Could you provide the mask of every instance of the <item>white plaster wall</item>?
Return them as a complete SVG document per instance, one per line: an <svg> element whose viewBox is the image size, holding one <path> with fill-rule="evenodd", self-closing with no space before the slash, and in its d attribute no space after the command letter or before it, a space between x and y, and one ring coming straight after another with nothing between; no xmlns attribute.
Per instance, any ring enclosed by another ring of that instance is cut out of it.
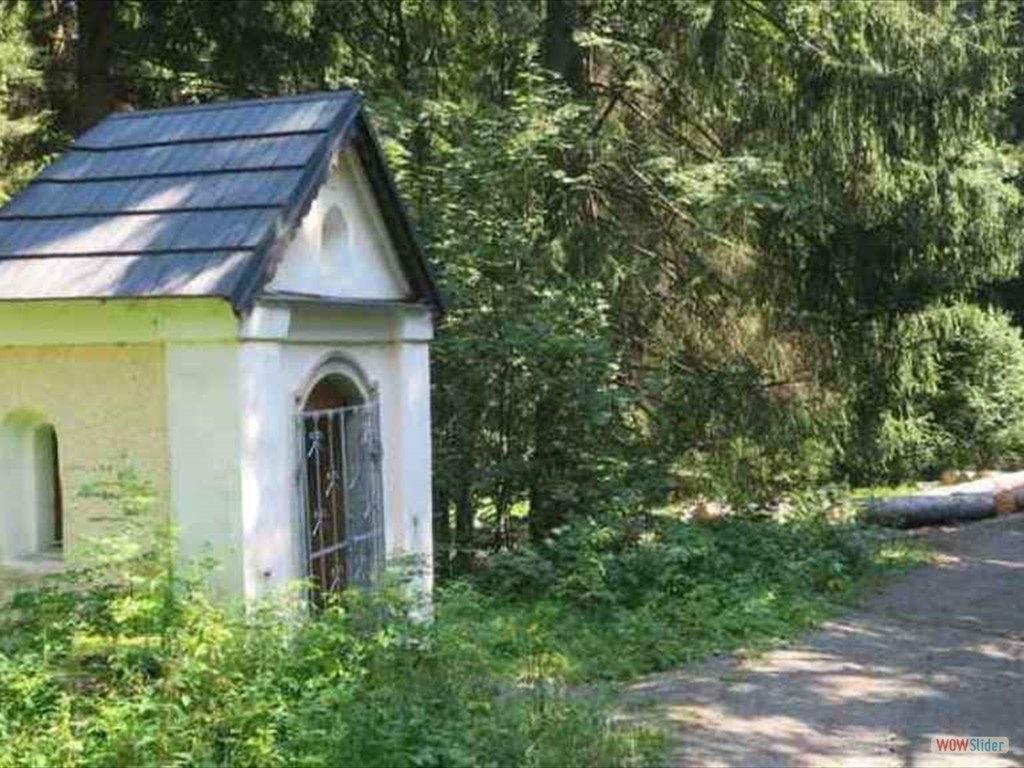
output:
<svg viewBox="0 0 1024 768"><path fill-rule="evenodd" d="M356 156L349 150L341 153L329 176L297 230L268 289L272 292L286 292L354 299L400 299L408 296L410 291L368 182ZM324 220L334 205L339 209L347 224L347 236L342 241L325 248L321 238Z"/></svg>
<svg viewBox="0 0 1024 768"><path fill-rule="evenodd" d="M246 597L254 597L269 588L280 588L303 576L298 554L297 506L292 492L299 463L299 448L294 436L291 420L290 378L282 344L274 341L255 342L249 341L240 346L241 420L242 461L241 468L242 496L242 523L244 546L244 581Z"/></svg>
<svg viewBox="0 0 1024 768"><path fill-rule="evenodd" d="M241 345L240 361L243 480L245 560L245 594L251 597L269 588L280 588L306 575L298 552L302 534L297 482L301 463L294 417L313 378L327 358L345 359L359 368L376 390L381 404L386 545L389 556L417 554L429 562L431 551L431 464L429 355L427 343L432 331L429 315L419 310L390 309L386 314L373 310L347 310L298 318L299 310L292 310L286 338L273 338L273 333L255 330ZM430 572L424 573L425 587L430 585ZM322 337L332 335L338 340L328 341Z"/></svg>
<svg viewBox="0 0 1024 768"><path fill-rule="evenodd" d="M242 446L239 401L239 345L236 341L205 343L173 343L166 346L167 418L172 518L178 529L181 554L188 559L214 557L219 565L211 581L217 590L229 595L243 595L242 480Z"/></svg>
<svg viewBox="0 0 1024 768"><path fill-rule="evenodd" d="M34 492L33 507L37 511L32 527L34 551L38 553L47 552L55 543L55 505L54 462L52 432L43 425L38 425L31 433L30 454L32 463Z"/></svg>
<svg viewBox="0 0 1024 768"><path fill-rule="evenodd" d="M433 584L432 507L432 452L429 348L426 342L406 341L392 347L393 368L399 385L393 394L391 428L389 445L394 455L392 459L393 503L398 509L393 518L403 531L402 544L404 551L419 557L423 568L423 587L429 591Z"/></svg>
<svg viewBox="0 0 1024 768"><path fill-rule="evenodd" d="M10 421L0 425L0 490L0 527L0 561L10 561L27 555L36 550L33 535L33 523L31 510L26 503L33 495L33 490L29 487L32 477L32 468L28 463L29 455L26 448L31 438L31 432L28 426L17 421Z"/></svg>

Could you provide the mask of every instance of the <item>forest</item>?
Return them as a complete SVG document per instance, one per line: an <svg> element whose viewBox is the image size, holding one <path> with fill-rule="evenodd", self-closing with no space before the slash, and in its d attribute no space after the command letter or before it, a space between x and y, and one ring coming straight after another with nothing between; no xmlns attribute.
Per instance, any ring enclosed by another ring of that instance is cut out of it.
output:
<svg viewBox="0 0 1024 768"><path fill-rule="evenodd" d="M4 3L0 32L0 189L9 195L73 136L112 110L341 88L360 89L383 134L389 157L450 303L435 352L436 537L448 554L440 570L463 567L476 552L507 548L590 512L704 498L761 504L806 485L896 483L953 469L996 467L1020 458L1024 442L1024 349L1013 321L1022 236L1017 134L1024 126L1018 84L1019 9L1012 3L960 2L568 1L160 2L36 0Z"/></svg>
<svg viewBox="0 0 1024 768"><path fill-rule="evenodd" d="M443 585L436 625L379 629L382 608L352 607L293 636L273 614L229 620L176 575L134 574L126 598L98 580L88 601L44 591L0 655L0 685L34 703L0 710L0 736L47 761L327 765L646 764L657 754L656 735L618 727L582 704L537 689L504 708L505 679L583 683L628 677L721 650L789 635L813 623L884 563L914 558L870 531L822 519L848 512L845 490L933 479L945 472L1016 467L1024 458L1024 351L1021 271L1024 5L1008 0L346 0L0 0L0 203L15 192L75 136L111 111L347 88L361 91L448 303L433 348L435 574ZM80 675L70 693L51 661L28 648L46 622ZM705 510L710 504L738 513L703 528L656 510ZM135 640L116 645L98 672L99 637L164 638L146 659ZM343 646L346 671L314 652L318 642ZM760 519L782 506L793 522L766 528ZM101 692L107 708L75 699L83 688ZM45 740L33 742L40 717L50 722ZM246 635L232 621L255 621Z"/></svg>

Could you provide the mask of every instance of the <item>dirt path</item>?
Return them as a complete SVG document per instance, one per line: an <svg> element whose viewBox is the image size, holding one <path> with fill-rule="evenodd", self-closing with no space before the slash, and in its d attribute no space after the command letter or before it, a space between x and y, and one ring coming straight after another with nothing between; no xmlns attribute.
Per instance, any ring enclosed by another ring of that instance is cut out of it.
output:
<svg viewBox="0 0 1024 768"><path fill-rule="evenodd" d="M925 533L942 554L939 564L915 571L853 613L784 648L752 660L718 659L646 679L628 688L627 701L652 707L672 725L674 766L1024 766L1024 513L957 528ZM1009 755L941 755L930 752L930 738L939 735L1008 736L1011 749Z"/></svg>

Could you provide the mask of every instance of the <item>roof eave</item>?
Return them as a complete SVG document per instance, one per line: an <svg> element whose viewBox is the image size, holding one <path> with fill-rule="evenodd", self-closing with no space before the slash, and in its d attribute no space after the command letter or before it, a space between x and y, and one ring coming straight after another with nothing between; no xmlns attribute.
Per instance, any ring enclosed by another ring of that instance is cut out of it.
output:
<svg viewBox="0 0 1024 768"><path fill-rule="evenodd" d="M398 256L412 279L413 287L422 299L430 303L438 316L443 315L447 307L447 299L442 292L394 179L384 159L383 151L375 132L361 109L356 120L356 133L353 138L353 145L360 159L384 217L385 223L394 242Z"/></svg>

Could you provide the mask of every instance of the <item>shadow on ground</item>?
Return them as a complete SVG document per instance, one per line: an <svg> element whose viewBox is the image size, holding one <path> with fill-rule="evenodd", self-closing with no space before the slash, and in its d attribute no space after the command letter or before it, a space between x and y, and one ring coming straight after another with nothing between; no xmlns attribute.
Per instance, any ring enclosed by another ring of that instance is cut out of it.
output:
<svg viewBox="0 0 1024 768"><path fill-rule="evenodd" d="M672 725L674 765L753 766L1024 766L1024 514L924 534L941 553L938 563L908 575L860 609L787 647L751 660L717 659L643 680L627 689L626 706L650 707ZM1011 754L951 756L931 753L931 737L946 735L1002 736L1010 739Z"/></svg>

